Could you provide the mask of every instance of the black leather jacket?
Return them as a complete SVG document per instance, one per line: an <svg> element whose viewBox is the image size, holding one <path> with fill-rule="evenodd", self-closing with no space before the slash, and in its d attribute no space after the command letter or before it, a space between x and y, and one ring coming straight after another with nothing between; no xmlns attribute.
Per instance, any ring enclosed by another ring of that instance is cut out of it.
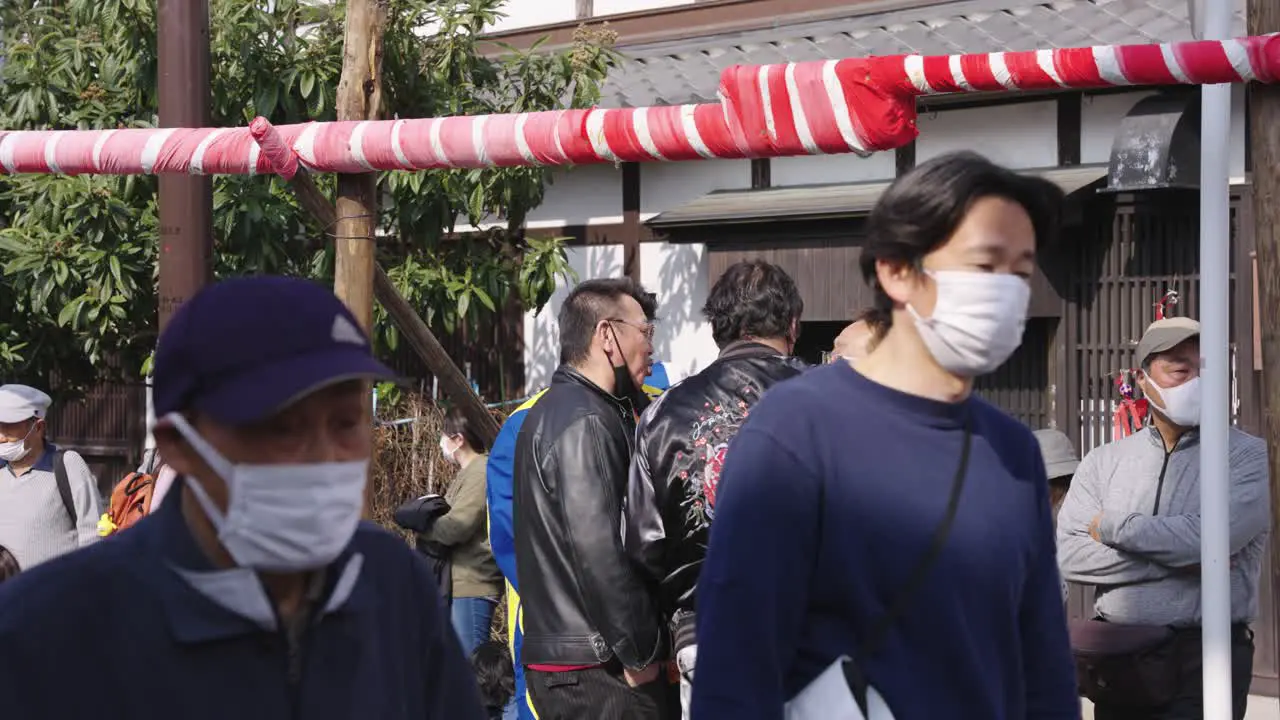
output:
<svg viewBox="0 0 1280 720"><path fill-rule="evenodd" d="M801 361L780 355L777 351L762 344L743 342L726 347L717 360L706 369L669 389L642 415L637 433L637 447L632 461L624 521L627 552L660 587L661 610L666 618L694 610L696 584L706 550L709 525L714 515L715 495L726 450L753 406L770 386L799 374L806 367Z"/></svg>
<svg viewBox="0 0 1280 720"><path fill-rule="evenodd" d="M575 370L564 365L556 371L546 394L529 410L517 438L514 467L514 515L516 564L523 610L523 664L589 665L616 659L631 669L641 669L655 660L663 650L662 622L640 570L629 561L623 548L620 524L636 421L629 406L605 392Z"/></svg>

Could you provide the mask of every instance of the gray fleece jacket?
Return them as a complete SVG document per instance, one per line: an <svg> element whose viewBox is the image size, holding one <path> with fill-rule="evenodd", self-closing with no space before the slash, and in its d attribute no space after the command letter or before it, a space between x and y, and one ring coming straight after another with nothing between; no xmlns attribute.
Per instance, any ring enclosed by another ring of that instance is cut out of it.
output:
<svg viewBox="0 0 1280 720"><path fill-rule="evenodd" d="M1097 586L1096 613L1111 622L1153 625L1198 626L1201 620L1199 438L1193 430L1182 437L1172 452L1166 452L1161 438L1153 427L1093 450L1081 461L1058 517L1057 537L1059 566L1066 580ZM1267 452L1263 440L1232 428L1229 441L1232 622L1252 622L1258 613L1258 583L1270 522ZM1100 517L1097 541L1089 533L1094 517Z"/></svg>

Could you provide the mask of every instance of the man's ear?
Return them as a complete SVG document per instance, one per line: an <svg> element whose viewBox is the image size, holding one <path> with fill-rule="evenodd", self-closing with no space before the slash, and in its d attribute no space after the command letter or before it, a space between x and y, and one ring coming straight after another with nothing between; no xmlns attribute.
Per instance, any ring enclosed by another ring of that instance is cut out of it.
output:
<svg viewBox="0 0 1280 720"><path fill-rule="evenodd" d="M894 301L895 305L905 305L910 302L920 282L919 274L911 263L898 261L882 260L876 260L876 282L885 293Z"/></svg>
<svg viewBox="0 0 1280 720"><path fill-rule="evenodd" d="M198 460L190 446L172 423L168 419L162 418L157 420L153 433L159 455L164 459L164 463L172 468L179 474L189 474L193 472Z"/></svg>
<svg viewBox="0 0 1280 720"><path fill-rule="evenodd" d="M606 321L602 321L597 325L596 332L600 340L601 347L603 348L609 358L612 359L617 348L616 336L611 324Z"/></svg>

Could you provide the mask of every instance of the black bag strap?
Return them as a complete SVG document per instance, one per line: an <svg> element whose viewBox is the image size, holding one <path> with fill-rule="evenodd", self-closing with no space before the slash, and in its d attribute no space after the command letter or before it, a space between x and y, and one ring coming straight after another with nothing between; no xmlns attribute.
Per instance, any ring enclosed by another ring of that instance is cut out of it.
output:
<svg viewBox="0 0 1280 720"><path fill-rule="evenodd" d="M904 612L940 556L955 519L969 464L972 441L972 429L970 421L965 419L961 454L944 517L935 529L927 550L881 618L877 620L861 645L858 654L863 658L871 657L879 650L892 626ZM843 662L843 669L847 682L864 714L867 708L866 691L868 683L856 660ZM820 490L820 504L825 500Z"/></svg>
<svg viewBox="0 0 1280 720"><path fill-rule="evenodd" d="M57 450L54 455L53 461L55 481L64 508L74 529L78 526L78 519L71 491L69 479L65 464L65 451Z"/></svg>

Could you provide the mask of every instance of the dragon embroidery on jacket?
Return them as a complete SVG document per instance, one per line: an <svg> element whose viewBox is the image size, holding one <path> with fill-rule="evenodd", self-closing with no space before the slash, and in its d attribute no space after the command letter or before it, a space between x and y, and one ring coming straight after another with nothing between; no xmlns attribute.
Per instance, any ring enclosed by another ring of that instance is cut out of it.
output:
<svg viewBox="0 0 1280 720"><path fill-rule="evenodd" d="M758 398L759 390L753 385L746 385L740 391L741 398L729 404L706 403L697 420L692 423L687 449L676 453L673 470L685 485L685 499L682 504L686 509L689 525L699 528L706 528L713 519L716 496L726 454L730 442L748 416L750 407Z"/></svg>

